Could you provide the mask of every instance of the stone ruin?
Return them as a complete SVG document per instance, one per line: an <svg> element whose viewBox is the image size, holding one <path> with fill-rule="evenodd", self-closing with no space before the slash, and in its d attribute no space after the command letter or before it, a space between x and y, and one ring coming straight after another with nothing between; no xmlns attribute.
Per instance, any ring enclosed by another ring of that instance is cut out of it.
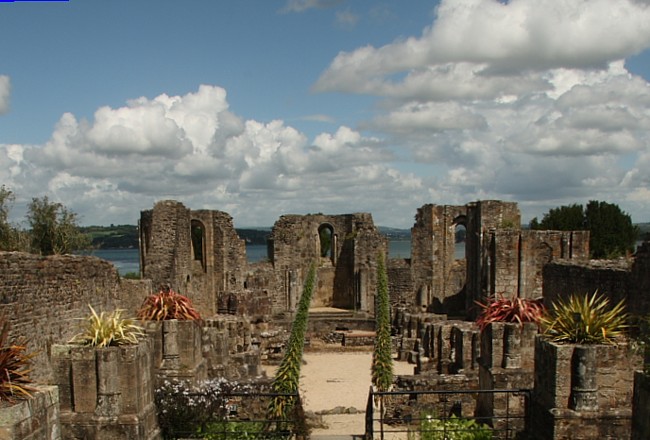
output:
<svg viewBox="0 0 650 440"><path fill-rule="evenodd" d="M214 210L192 210L175 201L163 201L140 214L141 281L121 279L111 264L92 257L57 256L48 258L15 253L0 253L1 309L12 323L14 334L32 336L30 347L38 352L34 377L41 383L58 386L45 387L31 410L46 422L19 421L8 438L69 438L98 438L101 431L131 439L158 438L149 400L151 384L169 377L224 377L239 380L258 377L260 361L278 361L309 265L315 260L319 276L309 331L310 336L356 343L344 330L364 330L364 342L374 326L377 257L388 254L388 239L377 231L370 214L322 215L282 215L269 233L267 260L248 264L245 243L237 234L229 214ZM513 407L522 413L534 406L539 426L518 426L539 433L542 438L624 438L634 426L633 438L648 438L650 426L646 412L633 414L629 402L648 402L648 388L632 391L632 371L640 366L640 359L622 355L629 365L617 366L619 354L574 354L542 345L533 328L494 327L481 333L473 322L477 312L475 303L497 294L550 300L571 293L600 291L615 300L625 298L632 309L644 314L650 312L650 244L641 246L632 262L589 262L588 231L535 231L520 229L521 219L516 203L497 201L478 201L461 206L425 205L418 209L411 232L411 258L388 260L389 289L394 316L394 347L399 358L414 363L414 375L396 378L399 389L491 389L512 386L531 390L532 403L519 401ZM147 294L160 285L168 285L191 298L206 320L200 329L159 325L147 329L151 337L144 352L111 351L92 361L87 351L74 351L64 344L75 332L73 320L87 315L89 304L98 310L122 308L133 314ZM495 397L462 403L462 411L498 419L505 404ZM465 257L458 260L454 254L457 228L465 228ZM549 351L562 361L543 361L550 376L536 370L534 359ZM131 373L114 373L117 359L131 359ZM586 437L571 434L582 422L594 427ZM577 373L574 358L590 363L586 375ZM138 390L136 401L122 399L122 388ZM599 370L621 373L614 382L595 374ZM580 394L586 383L595 395ZM134 383L135 373L146 375ZM28 426L39 431L30 435Z"/></svg>

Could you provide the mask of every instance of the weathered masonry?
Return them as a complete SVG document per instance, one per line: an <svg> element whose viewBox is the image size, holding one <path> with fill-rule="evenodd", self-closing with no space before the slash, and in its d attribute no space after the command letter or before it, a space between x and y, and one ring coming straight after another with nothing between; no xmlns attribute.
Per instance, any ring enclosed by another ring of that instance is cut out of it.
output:
<svg viewBox="0 0 650 440"><path fill-rule="evenodd" d="M589 233L585 231L542 231L522 230L520 213L516 203L497 201L478 201L462 206L435 205L427 204L418 209L411 232L412 241L410 262L391 261L389 271L391 275L391 293L394 305L399 305L415 311L420 310L457 316L472 316L475 302L497 294L527 298L542 297L542 268L552 260L563 259L583 261L589 258ZM465 229L465 259L455 259L456 232L459 227Z"/></svg>
<svg viewBox="0 0 650 440"><path fill-rule="evenodd" d="M305 276L313 261L318 265L318 286L312 303L312 307L334 307L364 314L374 315L374 298L376 279L376 259L387 252L387 239L377 231L370 214L364 213L341 215L284 215L276 222L269 236L267 261L248 265L244 241L239 238L233 226L232 218L224 212L208 210L192 211L176 201L164 201L156 204L153 209L141 213L140 227L141 241L140 245L141 267L144 278L151 279L154 285L167 284L191 297L198 307L208 315L225 310L236 312L246 311L250 315L274 314L293 311L297 305Z"/></svg>

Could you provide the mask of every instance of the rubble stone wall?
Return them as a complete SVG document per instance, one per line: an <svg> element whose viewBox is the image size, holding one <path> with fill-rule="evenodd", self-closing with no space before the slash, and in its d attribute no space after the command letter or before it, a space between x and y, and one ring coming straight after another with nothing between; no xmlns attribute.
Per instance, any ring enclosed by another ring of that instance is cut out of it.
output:
<svg viewBox="0 0 650 440"><path fill-rule="evenodd" d="M65 255L45 257L17 252L0 252L0 312L12 323L11 334L29 337L28 348L37 354L34 360L32 378L48 384L51 376L51 366L48 354L52 344L65 343L78 332L79 319L90 315L89 304L98 312L124 308L130 315L135 313L134 307L139 306L148 292L149 283L122 280L113 264L94 257Z"/></svg>

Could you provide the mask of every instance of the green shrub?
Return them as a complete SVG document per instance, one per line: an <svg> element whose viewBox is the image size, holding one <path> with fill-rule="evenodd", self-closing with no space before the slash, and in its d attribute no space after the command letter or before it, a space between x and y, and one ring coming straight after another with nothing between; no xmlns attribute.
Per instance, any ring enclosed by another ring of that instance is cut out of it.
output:
<svg viewBox="0 0 650 440"><path fill-rule="evenodd" d="M492 431L489 426L481 424L472 419L467 419L459 418L453 415L447 419L440 419L428 414L421 416L419 428L420 440L491 440L493 437Z"/></svg>
<svg viewBox="0 0 650 440"><path fill-rule="evenodd" d="M200 314L193 306L189 298L170 289L165 287L160 289L158 293L150 295L146 298L137 313L138 320L147 320L158 321L175 319L180 320L201 320Z"/></svg>
<svg viewBox="0 0 650 440"><path fill-rule="evenodd" d="M514 296L511 298L507 298L500 294L499 296L490 300L485 304L477 302L482 310L476 321L480 329L482 330L493 322L519 323L532 322L539 324L544 312L543 302L539 300L525 299Z"/></svg>
<svg viewBox="0 0 650 440"><path fill-rule="evenodd" d="M133 319L122 317L123 310L118 309L108 314L104 312L97 314L93 307L89 305L91 315L85 320L86 324L81 333L74 336L69 342L75 344L96 346L101 347L137 344L139 340L143 335L143 329L135 323Z"/></svg>
<svg viewBox="0 0 650 440"><path fill-rule="evenodd" d="M124 274L123 278L128 279L137 280L141 279L140 274L137 272L126 272L128 273Z"/></svg>
<svg viewBox="0 0 650 440"><path fill-rule="evenodd" d="M4 401L12 403L21 398L27 398L31 397L31 393L34 389L31 385L32 381L30 377L31 370L29 368L31 361L35 354L27 353L26 341L20 338L16 340L9 338L10 324L5 318L0 318L0 401Z"/></svg>
<svg viewBox="0 0 650 440"><path fill-rule="evenodd" d="M229 433L244 430L246 426L250 426L251 431L258 429L258 424L254 424L228 420L228 402L233 394L246 394L255 392L251 385L228 381L223 377L201 381L194 386L188 381L172 381L166 380L154 390L154 395L159 425L163 439L190 438L204 438L215 440L222 438L246 438L235 436L225 436L225 432Z"/></svg>
<svg viewBox="0 0 650 440"><path fill-rule="evenodd" d="M567 299L560 299L552 304L551 308L544 315L541 321L544 335L554 342L561 342L585 344L613 344L623 335L627 325L628 315L625 311L624 299L611 308L609 299L595 292L593 295L572 295Z"/></svg>

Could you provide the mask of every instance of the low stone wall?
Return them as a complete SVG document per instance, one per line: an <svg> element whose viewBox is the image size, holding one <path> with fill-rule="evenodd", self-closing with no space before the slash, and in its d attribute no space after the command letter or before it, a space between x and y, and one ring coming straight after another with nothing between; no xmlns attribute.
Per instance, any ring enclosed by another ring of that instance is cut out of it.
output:
<svg viewBox="0 0 650 440"><path fill-rule="evenodd" d="M0 410L0 440L61 440L61 428L59 420L59 394L58 387L38 385L36 391L31 392L32 398L20 400L13 404L4 406Z"/></svg>

